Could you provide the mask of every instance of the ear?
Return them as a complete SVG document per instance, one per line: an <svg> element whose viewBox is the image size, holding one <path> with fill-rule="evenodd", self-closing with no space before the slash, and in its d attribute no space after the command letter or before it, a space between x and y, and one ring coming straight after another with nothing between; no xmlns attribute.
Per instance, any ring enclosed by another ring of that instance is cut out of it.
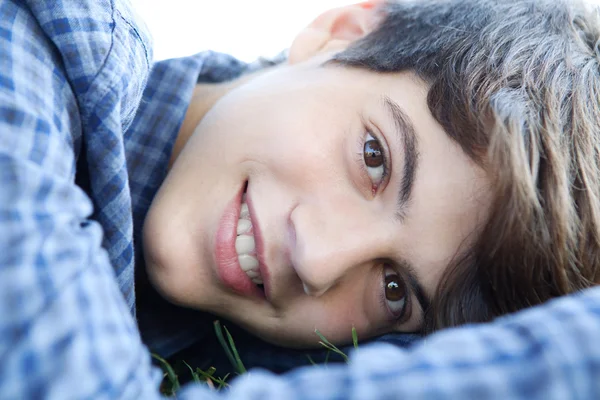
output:
<svg viewBox="0 0 600 400"><path fill-rule="evenodd" d="M337 50L341 51L354 41L363 37L376 27L381 17L378 6L384 4L385 0L370 0L358 4L332 9L322 14L298 34L289 50L288 63L293 64L305 61L316 55Z"/></svg>

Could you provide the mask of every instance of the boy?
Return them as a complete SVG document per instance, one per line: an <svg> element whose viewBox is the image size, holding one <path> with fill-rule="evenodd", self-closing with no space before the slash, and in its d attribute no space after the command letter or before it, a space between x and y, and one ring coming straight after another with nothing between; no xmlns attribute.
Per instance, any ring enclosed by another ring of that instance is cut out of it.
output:
<svg viewBox="0 0 600 400"><path fill-rule="evenodd" d="M156 397L155 376L130 314L134 311L132 236L141 237L141 221L146 219L143 236L148 272L163 295L177 303L221 313L269 340L302 347L316 326L338 343L347 340L352 325L364 336L483 320L597 283L597 253L595 184L598 70L595 57L598 25L592 14L568 4L506 2L485 4L460 2L400 3L382 20L372 2L330 12L317 19L290 48L290 66L243 82L196 116L191 105L174 151L170 152L203 60L199 57L155 65L140 103L150 57L143 30L122 4L2 3L3 45L3 122L7 133L2 155L2 204L5 238L2 266L2 393L9 397ZM498 322L497 326L443 333L412 353L377 346L358 354L352 366L308 371L278 379L256 373L232 389L231 397L349 397L353 387L360 397L424 396L555 397L565 388L583 397L598 394L598 349L591 346L598 328L598 290L589 290L583 295ZM570 362L558 371L538 359L557 360L575 333L582 347L569 349ZM530 368L514 382L514 368L525 363ZM197 387L181 396L210 395ZM578 374L577 386L568 386L573 372ZM163 184L169 158L175 162ZM522 37L509 22L528 31ZM542 376L549 385L533 386ZM499 367L494 360L512 360Z"/></svg>

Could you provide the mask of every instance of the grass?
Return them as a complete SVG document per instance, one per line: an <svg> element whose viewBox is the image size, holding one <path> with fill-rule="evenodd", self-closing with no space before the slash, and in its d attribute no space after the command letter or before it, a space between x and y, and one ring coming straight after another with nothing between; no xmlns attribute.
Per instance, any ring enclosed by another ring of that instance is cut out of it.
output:
<svg viewBox="0 0 600 400"><path fill-rule="evenodd" d="M217 320L214 324L215 333L219 342L223 348L227 357L236 371L238 375L248 373L239 355L233 338L228 329ZM184 365L188 368L191 374L193 382L204 384L214 390L220 390L229 386L227 381L230 376L229 374L222 377L215 376L216 370L213 366L205 370L199 368L193 369L187 362L182 361ZM174 369L167 360L153 353L152 357L158 361L162 369L164 374L160 389L162 394L168 396L175 396L181 387L178 376ZM327 350L326 356L324 364L327 364L330 353L335 353L342 357L345 362L349 360L348 356L341 350L324 337L316 328L315 333L320 339L319 344ZM355 328L353 326L352 331L352 339L354 348L358 348L358 336ZM317 365L308 354L307 357L312 365Z"/></svg>
<svg viewBox="0 0 600 400"><path fill-rule="evenodd" d="M327 340L324 335L322 335L316 328L315 332L320 339L319 344L320 344L326 349L331 352L335 353L341 356L344 361L347 362L349 361L348 356L342 351L337 347Z"/></svg>
<svg viewBox="0 0 600 400"><path fill-rule="evenodd" d="M221 327L220 321L216 320L214 323L215 332L219 341L225 352L229 360L236 369L239 374L243 374L247 372L240 358L236 347L232 337L230 333L224 325L222 329ZM223 329L227 337L227 341L226 342L223 333Z"/></svg>

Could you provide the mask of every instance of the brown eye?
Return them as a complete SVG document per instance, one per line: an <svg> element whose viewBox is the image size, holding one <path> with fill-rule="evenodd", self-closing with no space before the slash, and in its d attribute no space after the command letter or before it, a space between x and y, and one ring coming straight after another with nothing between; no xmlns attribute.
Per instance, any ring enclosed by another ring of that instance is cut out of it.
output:
<svg viewBox="0 0 600 400"><path fill-rule="evenodd" d="M395 270L387 266L384 270L384 294L386 306L394 318L398 318L404 315L407 301L407 289L404 281L399 274L395 272Z"/></svg>
<svg viewBox="0 0 600 400"><path fill-rule="evenodd" d="M404 300L406 295L405 287L403 286L401 278L395 274L393 275L389 275L385 277L385 292L387 300L395 302Z"/></svg>
<svg viewBox="0 0 600 400"><path fill-rule="evenodd" d="M365 140L363 150L363 158L366 169L367 172L375 190L383 183L388 172L387 160L384 148L382 146L380 141L368 133Z"/></svg>
<svg viewBox="0 0 600 400"><path fill-rule="evenodd" d="M365 142L364 149L364 158L366 166L370 168L376 168L381 166L384 164L384 160L383 151L381 145L378 140L374 139Z"/></svg>

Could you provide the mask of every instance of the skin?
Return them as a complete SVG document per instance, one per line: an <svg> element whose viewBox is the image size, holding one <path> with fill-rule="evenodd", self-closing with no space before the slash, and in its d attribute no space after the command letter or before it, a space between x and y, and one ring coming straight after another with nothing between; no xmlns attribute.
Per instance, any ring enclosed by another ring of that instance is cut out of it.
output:
<svg viewBox="0 0 600 400"><path fill-rule="evenodd" d="M432 297L447 265L472 243L487 215L491 202L488 178L445 133L426 106L427 85L411 72L382 74L332 65L322 66L334 53L370 31L376 22L372 2L328 11L302 32L290 48L290 63L230 84L197 87L172 156L173 165L151 207L144 228L144 247L149 276L159 291L172 302L218 314L235 322L269 342L295 347L315 346L319 342L313 330L318 329L333 343L349 342L353 326L361 339L393 331L411 332L419 329L424 315L414 290L410 289L404 263L409 261L426 297ZM270 277L268 300L238 294L222 283L216 272L215 236L225 209L246 181L264 241L264 254ZM397 207L407 147L385 102L386 97L398 106L414 127L419 161L410 199L399 218ZM377 140L388 156L389 177L379 180L380 167L365 169L364 146L367 140ZM386 274L401 288L406 287L406 296L398 300L386 286ZM403 303L406 310L399 319L397 311Z"/></svg>

